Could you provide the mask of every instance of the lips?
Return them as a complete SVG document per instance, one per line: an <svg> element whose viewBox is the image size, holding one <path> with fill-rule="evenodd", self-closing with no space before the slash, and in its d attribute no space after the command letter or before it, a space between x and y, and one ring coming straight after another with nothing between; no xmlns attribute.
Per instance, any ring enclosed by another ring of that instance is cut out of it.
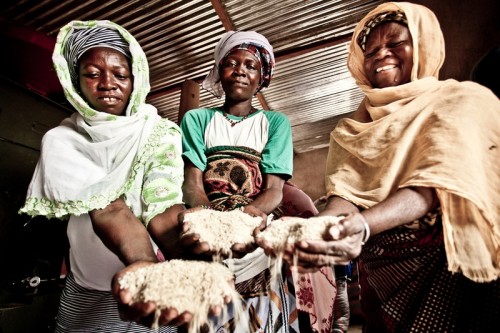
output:
<svg viewBox="0 0 500 333"><path fill-rule="evenodd" d="M390 70L396 67L396 65L392 64L388 64L390 65L386 65L381 67L376 68L376 73L381 73L379 72Z"/></svg>
<svg viewBox="0 0 500 333"><path fill-rule="evenodd" d="M98 100L105 104L115 104L119 102L120 100L120 98L113 96L101 96L103 97L99 97Z"/></svg>

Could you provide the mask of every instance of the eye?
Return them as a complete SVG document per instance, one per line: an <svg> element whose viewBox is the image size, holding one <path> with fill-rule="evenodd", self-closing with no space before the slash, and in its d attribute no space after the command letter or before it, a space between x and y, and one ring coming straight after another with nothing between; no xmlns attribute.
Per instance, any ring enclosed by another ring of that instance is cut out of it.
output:
<svg viewBox="0 0 500 333"><path fill-rule="evenodd" d="M406 42L404 41L395 41L397 42L392 42L388 44L388 47L393 48L399 47L400 46L404 44Z"/></svg>
<svg viewBox="0 0 500 333"><path fill-rule="evenodd" d="M374 50L366 51L364 54L365 58L370 58L374 56L378 51L378 49Z"/></svg>
<svg viewBox="0 0 500 333"><path fill-rule="evenodd" d="M125 80L129 78L129 75L128 74L118 73L119 74L115 74L115 77L119 79L120 80Z"/></svg>
<svg viewBox="0 0 500 333"><path fill-rule="evenodd" d="M83 76L87 78L97 78L101 75L100 74L99 72L86 72L88 73L83 73Z"/></svg>
<svg viewBox="0 0 500 333"><path fill-rule="evenodd" d="M236 62L228 60L224 62L223 67L234 67L236 66Z"/></svg>

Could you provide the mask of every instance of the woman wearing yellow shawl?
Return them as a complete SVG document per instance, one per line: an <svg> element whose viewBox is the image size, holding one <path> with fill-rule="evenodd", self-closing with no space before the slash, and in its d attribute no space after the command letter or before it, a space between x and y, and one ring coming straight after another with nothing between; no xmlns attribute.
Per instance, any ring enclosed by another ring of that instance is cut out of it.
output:
<svg viewBox="0 0 500 333"><path fill-rule="evenodd" d="M500 332L500 182L500 102L491 91L475 83L438 80L438 73L444 60L444 41L436 16L426 7L409 3L384 3L368 14L356 27L350 47L348 66L357 83L366 96L359 108L351 118L341 120L332 133L327 163L326 186L329 201L322 215L347 215L340 227L331 231L330 240L296 244L300 270L313 270L318 266L344 261L360 254L361 272L361 302L366 321L365 332Z"/></svg>

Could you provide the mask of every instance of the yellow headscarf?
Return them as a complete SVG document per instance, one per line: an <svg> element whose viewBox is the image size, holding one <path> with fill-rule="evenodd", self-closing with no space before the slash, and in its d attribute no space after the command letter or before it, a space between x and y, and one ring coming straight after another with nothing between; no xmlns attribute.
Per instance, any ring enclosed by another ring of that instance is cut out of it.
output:
<svg viewBox="0 0 500 333"><path fill-rule="evenodd" d="M408 3L384 3L369 13L357 26L353 35L348 63L351 73L366 97L351 119L342 119L331 134L330 148L327 163L326 181L327 195L338 195L364 208L368 208L380 202L400 188L418 186L435 188L442 208L444 234L449 270L462 273L474 281L483 282L497 279L500 274L500 167L500 102L491 91L475 83L451 80L439 81L437 77L444 60L444 41L436 16L424 6ZM383 12L403 10L408 21L408 27L413 39L413 64L411 82L398 86L379 89L372 87L363 70L364 55L356 40L367 21Z"/></svg>

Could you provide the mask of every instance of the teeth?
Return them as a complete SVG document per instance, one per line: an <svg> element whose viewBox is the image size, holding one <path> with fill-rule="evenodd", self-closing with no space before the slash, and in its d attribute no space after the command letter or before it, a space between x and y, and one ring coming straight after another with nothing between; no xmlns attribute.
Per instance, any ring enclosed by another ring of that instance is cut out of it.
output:
<svg viewBox="0 0 500 333"><path fill-rule="evenodd" d="M116 100L116 98L110 97L103 97L102 100L110 102Z"/></svg>
<svg viewBox="0 0 500 333"><path fill-rule="evenodd" d="M376 69L376 72L379 73L379 72L388 70L397 67L394 65L385 65L387 66L380 67Z"/></svg>

